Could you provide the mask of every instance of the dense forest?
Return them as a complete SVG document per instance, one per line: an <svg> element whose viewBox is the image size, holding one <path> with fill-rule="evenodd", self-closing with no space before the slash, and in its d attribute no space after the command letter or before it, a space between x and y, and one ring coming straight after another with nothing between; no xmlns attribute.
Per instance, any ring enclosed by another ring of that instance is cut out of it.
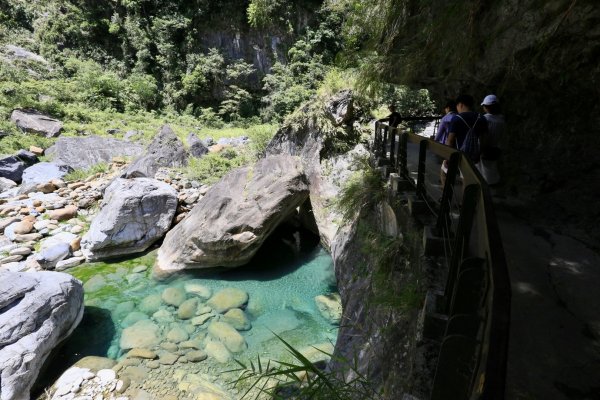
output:
<svg viewBox="0 0 600 400"><path fill-rule="evenodd" d="M363 1L359 0L223 1L101 0L40 1L0 0L0 131L16 132L8 117L13 108L34 108L64 120L66 134L99 133L115 128L155 132L161 122L170 121L181 136L199 126L217 128L277 123L317 93L351 86L365 98L376 117L385 111L384 104L395 100L403 114L435 113L445 99L466 91L479 99L492 92L500 96L509 127L507 152L508 186L512 194L526 194L548 206L542 209L576 219L594 193L573 183L576 176L588 181L598 180L597 142L591 133L598 124L598 59L600 46L597 39L598 13L593 1L495 2L485 6L475 1L446 3L399 0ZM14 56L14 45L43 58ZM3 143L4 153L23 146L13 141ZM568 191L579 192L577 204L571 201Z"/></svg>

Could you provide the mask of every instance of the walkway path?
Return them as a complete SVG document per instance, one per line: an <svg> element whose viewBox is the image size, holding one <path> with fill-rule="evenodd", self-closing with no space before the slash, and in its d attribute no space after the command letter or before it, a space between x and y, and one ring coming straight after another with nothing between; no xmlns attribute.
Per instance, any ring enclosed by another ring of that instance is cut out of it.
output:
<svg viewBox="0 0 600 400"><path fill-rule="evenodd" d="M497 212L512 285L511 329L508 360L506 400L551 399L600 399L600 256L573 239L555 234L538 227L534 227L512 215L502 204L497 204Z"/></svg>

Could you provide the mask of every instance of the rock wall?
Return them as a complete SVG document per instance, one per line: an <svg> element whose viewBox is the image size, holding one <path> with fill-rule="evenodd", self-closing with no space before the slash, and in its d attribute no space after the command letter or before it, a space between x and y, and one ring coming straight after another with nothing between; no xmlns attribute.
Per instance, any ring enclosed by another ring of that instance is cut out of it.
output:
<svg viewBox="0 0 600 400"><path fill-rule="evenodd" d="M408 7L402 0L391 0L401 11L389 19L385 52L394 62L383 62L386 79L428 88L439 102L460 92L468 92L480 100L489 93L496 93L500 98L508 126L504 158L510 191L514 194L532 196L531 216L536 214L551 215L555 224L563 229L566 223L589 229L587 233L600 243L600 235L594 225L600 216L600 211L593 207L597 185L590 183L600 181L598 127L600 123L600 34L600 9L594 1L551 0L542 2L533 0L510 0L498 2L450 2L432 0Z"/></svg>
<svg viewBox="0 0 600 400"><path fill-rule="evenodd" d="M335 202L342 188L353 174L356 167L356 157L368 157L368 151L359 143L349 151L338 153L327 152L327 144L338 135L347 136L349 131L355 130L353 117L354 111L351 92L343 92L319 106L316 114L307 107L300 113L302 117L279 130L267 149L267 154L290 154L299 156L304 164L309 182L310 198L322 243L327 247L332 255L338 288L341 296L343 310L332 369L349 379L356 378L356 372L366 376L376 389L386 393L384 398L399 399L404 391L412 371L412 343L416 321L416 313L379 305L372 301L376 289L374 260L378 255L366 253L363 232L364 224L373 225L383 230L379 213L365 213L361 219L342 225L342 217L337 213ZM397 294L408 278L401 273L393 273L390 277L389 290ZM332 129L323 119L337 123L337 129ZM359 367L358 371L353 371L348 367L356 363Z"/></svg>

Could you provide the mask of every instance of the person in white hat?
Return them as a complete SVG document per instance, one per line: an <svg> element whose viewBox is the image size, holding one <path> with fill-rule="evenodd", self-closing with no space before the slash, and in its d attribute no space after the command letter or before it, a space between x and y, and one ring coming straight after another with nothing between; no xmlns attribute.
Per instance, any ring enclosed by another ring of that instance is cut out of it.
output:
<svg viewBox="0 0 600 400"><path fill-rule="evenodd" d="M505 120L500 110L500 103L498 99L493 93L485 97L481 104L484 111L484 117L487 121L488 125L488 132L480 139L481 153L480 161L477 166L482 175L489 185L495 185L499 183L501 178L498 167L498 161L502 152L500 144L504 135L506 127Z"/></svg>

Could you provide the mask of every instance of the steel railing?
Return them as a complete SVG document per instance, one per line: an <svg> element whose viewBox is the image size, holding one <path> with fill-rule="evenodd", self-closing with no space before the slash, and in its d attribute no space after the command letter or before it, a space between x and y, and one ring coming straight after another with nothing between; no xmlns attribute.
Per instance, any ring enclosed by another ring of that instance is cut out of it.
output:
<svg viewBox="0 0 600 400"><path fill-rule="evenodd" d="M504 392L510 313L510 282L498 225L493 208L492 197L488 186L471 160L457 150L424 137L377 122L375 128L373 151L380 165L384 165L387 175L392 174L409 184L417 198L437 220L432 230L434 236L439 237L443 247L442 256L445 262L447 275L445 286L439 292L435 300L436 313L443 316L441 326L439 358L430 399L504 399ZM448 160L444 186L440 184L441 177L439 171L442 160Z"/></svg>

